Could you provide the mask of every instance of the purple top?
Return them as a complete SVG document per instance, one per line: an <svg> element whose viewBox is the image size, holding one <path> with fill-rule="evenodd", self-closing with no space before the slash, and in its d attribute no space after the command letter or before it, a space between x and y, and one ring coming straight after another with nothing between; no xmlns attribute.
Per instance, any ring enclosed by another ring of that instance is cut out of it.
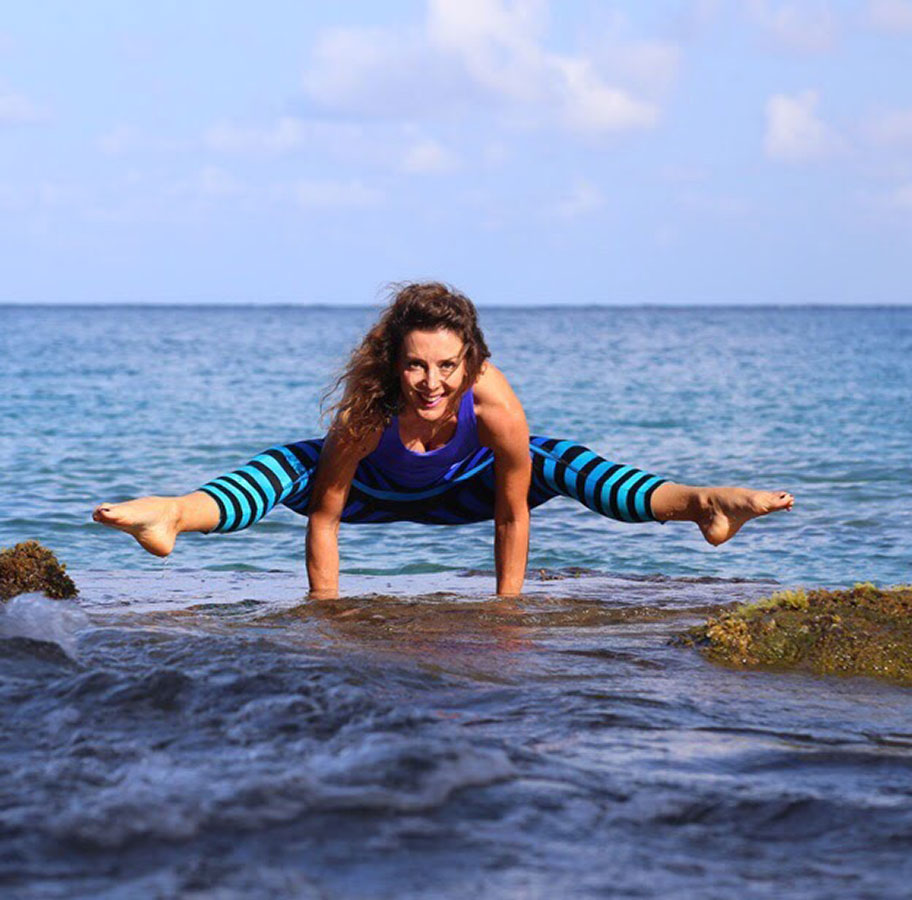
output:
<svg viewBox="0 0 912 900"><path fill-rule="evenodd" d="M394 416L383 432L375 450L363 460L374 465L379 472L397 484L407 488L425 488L450 479L462 468L462 464L475 455L481 446L477 431L473 392L471 388L464 393L459 405L456 431L451 439L442 446L424 453L413 451L405 447L400 438L398 416Z"/></svg>

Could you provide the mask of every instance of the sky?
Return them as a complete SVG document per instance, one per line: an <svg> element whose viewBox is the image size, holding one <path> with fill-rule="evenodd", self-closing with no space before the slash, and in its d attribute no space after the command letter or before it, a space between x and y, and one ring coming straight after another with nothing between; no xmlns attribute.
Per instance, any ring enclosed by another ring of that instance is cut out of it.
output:
<svg viewBox="0 0 912 900"><path fill-rule="evenodd" d="M657 0L613 3L582 0L468 0L305 2L36 0L5 5L0 20L0 303L375 303L390 281L437 279L453 284L482 305L555 304L911 303L912 295L912 0Z"/></svg>

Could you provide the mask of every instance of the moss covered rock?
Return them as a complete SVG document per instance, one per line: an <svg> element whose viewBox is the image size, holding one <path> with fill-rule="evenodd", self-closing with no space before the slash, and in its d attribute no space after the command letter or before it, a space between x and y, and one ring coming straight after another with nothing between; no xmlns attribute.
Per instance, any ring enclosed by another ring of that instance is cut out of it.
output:
<svg viewBox="0 0 912 900"><path fill-rule="evenodd" d="M801 670L823 675L873 676L912 685L912 585L878 588L871 584L857 584L853 589L833 591L822 589L779 592L764 600L724 611L678 637L676 642L695 647L709 660L732 667Z"/></svg>
<svg viewBox="0 0 912 900"><path fill-rule="evenodd" d="M46 548L36 541L25 541L12 547L0 550L0 601L9 599L21 593L36 591L42 591L48 596L54 599L64 599L75 597L78 592L74 583L65 571L65 565L59 562L53 552Z"/></svg>

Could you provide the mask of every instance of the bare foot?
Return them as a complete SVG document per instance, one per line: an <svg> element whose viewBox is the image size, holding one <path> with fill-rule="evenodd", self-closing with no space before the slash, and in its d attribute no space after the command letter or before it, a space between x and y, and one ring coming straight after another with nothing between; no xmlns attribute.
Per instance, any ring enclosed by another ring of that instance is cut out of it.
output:
<svg viewBox="0 0 912 900"><path fill-rule="evenodd" d="M145 497L121 503L104 503L95 508L92 518L96 521L131 534L144 549L155 555L165 557L172 551L178 533L179 507L174 498L158 497Z"/></svg>
<svg viewBox="0 0 912 900"><path fill-rule="evenodd" d="M794 504L794 497L788 492L771 492L732 487L706 488L706 494L702 504L702 513L697 522L706 540L713 545L719 545L732 538L747 521L779 510L791 510Z"/></svg>

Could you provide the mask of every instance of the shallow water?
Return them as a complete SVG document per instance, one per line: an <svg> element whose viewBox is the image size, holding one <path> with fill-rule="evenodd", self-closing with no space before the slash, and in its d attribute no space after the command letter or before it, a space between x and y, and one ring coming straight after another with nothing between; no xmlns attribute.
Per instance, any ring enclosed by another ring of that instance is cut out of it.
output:
<svg viewBox="0 0 912 900"><path fill-rule="evenodd" d="M912 694L878 682L720 670L667 643L670 635L723 602L760 596L770 584L719 581L628 579L583 574L535 579L523 600L489 601L484 576L457 576L458 592L433 592L426 575L401 580L396 598L376 592L328 603L302 603L298 578L285 574L175 572L164 584L156 575L75 573L84 587L78 606L20 596L0 620L0 664L0 836L0 883L12 897L197 897L733 896L903 896L910 872ZM34 610L28 627L16 617L27 604ZM55 632L60 644L30 640Z"/></svg>
<svg viewBox="0 0 912 900"><path fill-rule="evenodd" d="M0 545L34 536L58 552L82 591L74 603L23 595L0 608L0 895L19 898L491 897L906 897L912 832L912 693L869 680L721 670L667 641L723 604L766 595L780 584L909 581L912 310L491 310L483 317L496 360L510 374L538 432L577 437L609 456L673 475L791 488L799 499L794 512L751 524L731 543L714 551L688 526L624 526L557 500L536 511L528 592L514 603L492 600L490 525L440 528L366 526L343 531L344 599L307 604L303 578L303 520L281 510L246 534L187 538L166 563L143 556L130 539L89 522L92 502L145 492L186 490L270 444L320 433L315 407L327 375L371 315L367 310L259 309L0 309L0 483L16 486L0 528Z"/></svg>

